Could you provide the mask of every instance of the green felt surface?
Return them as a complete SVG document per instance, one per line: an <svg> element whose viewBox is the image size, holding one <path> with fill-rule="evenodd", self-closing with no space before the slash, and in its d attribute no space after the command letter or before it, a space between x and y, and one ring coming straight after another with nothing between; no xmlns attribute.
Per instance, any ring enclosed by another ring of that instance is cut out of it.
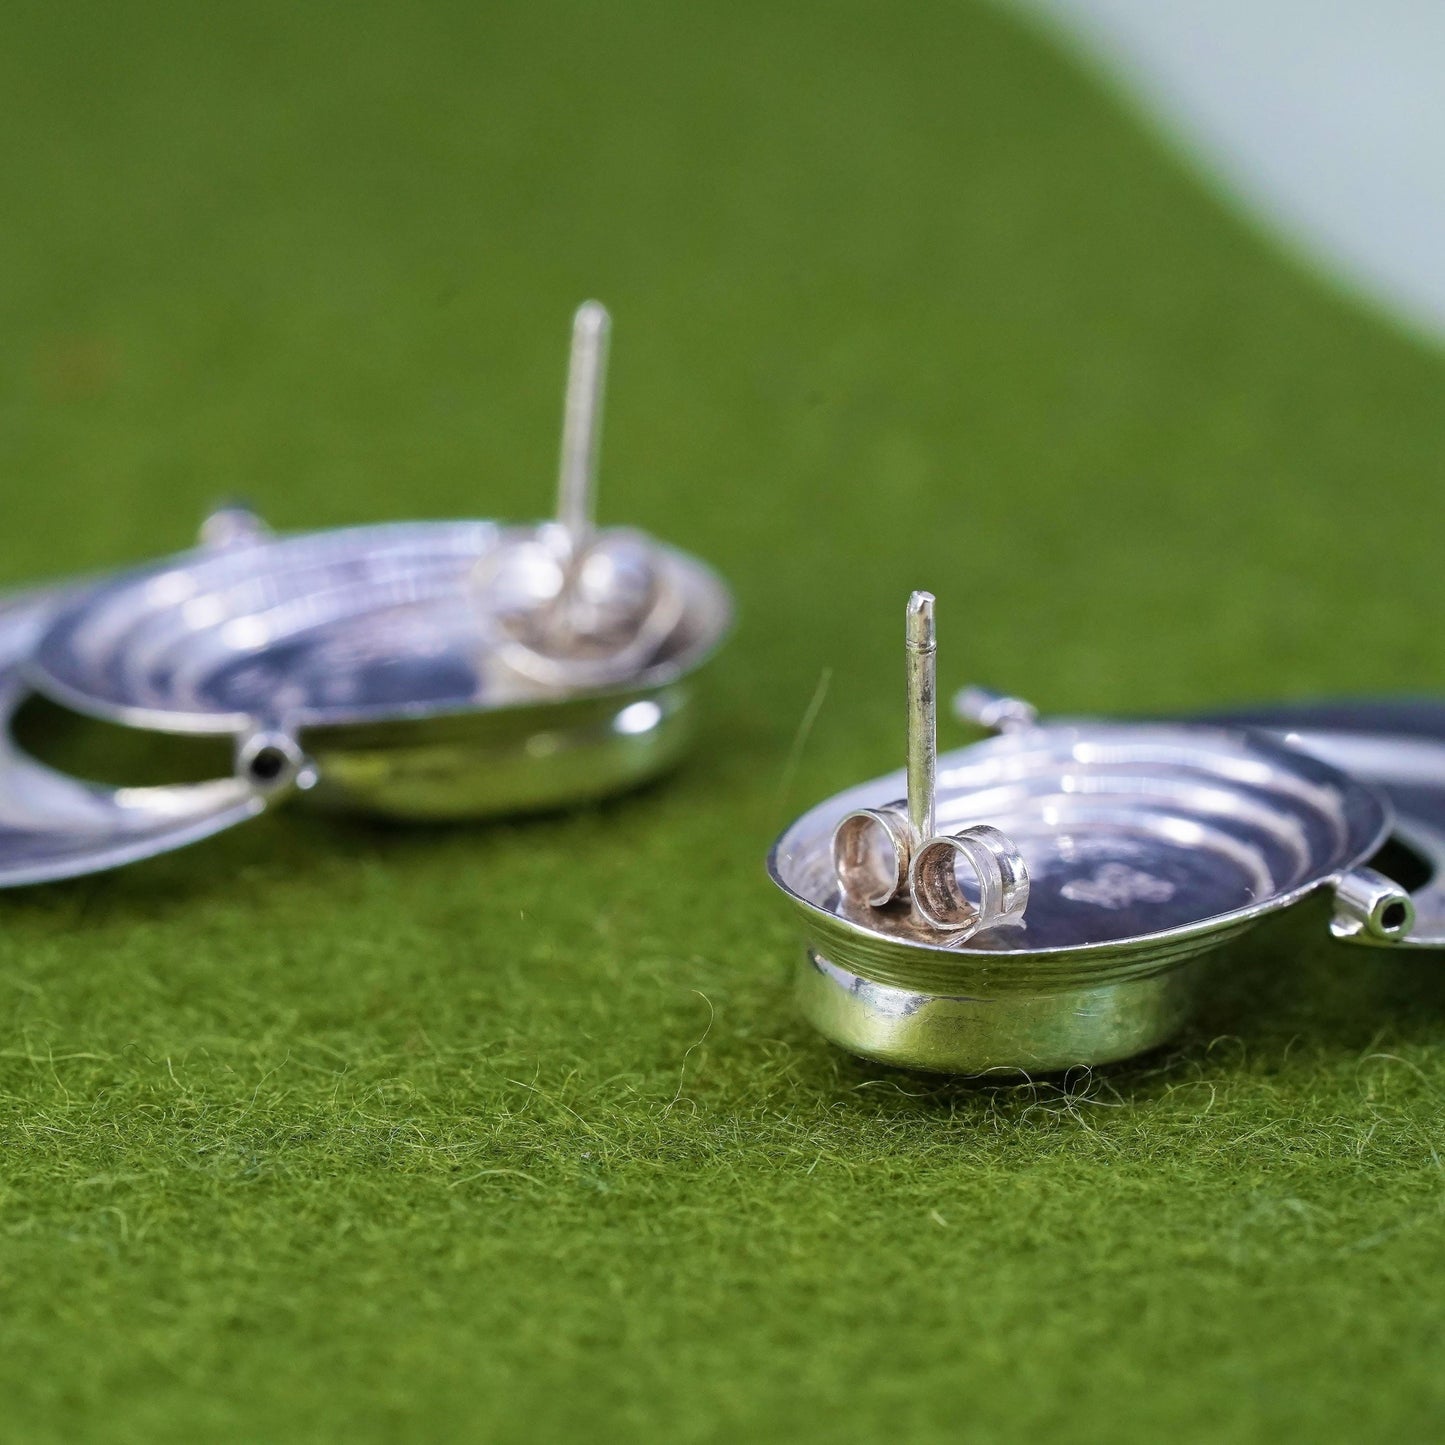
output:
<svg viewBox="0 0 1445 1445"><path fill-rule="evenodd" d="M418 515L536 515L549 505L567 315L584 294L605 297L617 315L602 510L705 555L735 583L742 622L712 674L699 754L667 785L575 816L472 829L388 830L276 815L170 859L0 899L0 1430L18 1439L1262 1439L1438 1438L1445 1405L1439 1280L1445 1261L1445 975L1438 957L1385 957L1262 936L1175 1048L1135 1064L1019 1088L931 1083L850 1063L812 1036L790 1008L793 936L762 875L770 838L803 805L899 762L899 608L913 585L939 594L942 686L979 679L1060 710L1139 711L1332 692L1440 689L1445 365L1325 288L1236 221L1096 86L1007 16L968 5L57 5L15 0L0 45L0 463L6 580L101 567L182 545L211 497L242 492L285 528ZM101 744L91 771L125 774L128 744Z"/></svg>

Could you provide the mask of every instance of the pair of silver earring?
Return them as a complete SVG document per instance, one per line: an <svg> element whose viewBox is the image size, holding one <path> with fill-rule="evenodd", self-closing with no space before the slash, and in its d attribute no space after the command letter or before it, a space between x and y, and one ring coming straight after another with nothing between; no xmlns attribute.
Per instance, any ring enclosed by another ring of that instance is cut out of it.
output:
<svg viewBox="0 0 1445 1445"><path fill-rule="evenodd" d="M5 722L32 688L79 712L157 732L218 734L235 740L234 776L162 788L101 788L42 767L0 729L0 886L74 876L169 851L254 816L285 795L396 818L471 818L566 805L628 787L669 767L688 741L692 676L722 639L732 614L728 590L702 562L633 531L598 529L593 508L610 322L591 302L574 319L556 516L542 523L412 522L276 538L246 512L229 508L209 519L197 551L98 582L63 584L0 600L0 716ZM1001 735L939 759L936 744L936 640L933 597L916 592L906 611L907 769L822 802L784 832L769 864L808 941L797 975L805 1013L828 1037L864 1056L941 1071L1044 1070L1125 1057L1177 1031L1202 987L1201 961L1258 921L1324 891L1334 896L1333 936L1379 946L1445 947L1445 885L1409 892L1368 864L1392 829L1445 868L1445 830L1393 804L1391 768L1418 768L1418 753L1400 739L1365 751L1374 776L1243 729L1178 724L1040 723L1027 706L989 694L963 693L958 710ZM1426 771L1445 780L1445 762L1433 753Z"/></svg>

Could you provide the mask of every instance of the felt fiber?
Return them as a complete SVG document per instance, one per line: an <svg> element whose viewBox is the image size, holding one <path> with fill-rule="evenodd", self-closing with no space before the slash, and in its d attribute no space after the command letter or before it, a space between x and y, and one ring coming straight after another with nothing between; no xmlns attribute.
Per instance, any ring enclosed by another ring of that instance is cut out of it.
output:
<svg viewBox="0 0 1445 1445"><path fill-rule="evenodd" d="M1441 1421L1445 980L1440 961L1328 944L1322 914L1256 934L1175 1046L1135 1062L1024 1085L928 1080L848 1061L799 1022L788 989L798 942L762 871L773 835L820 797L902 763L901 608L911 587L938 594L940 691L974 680L1071 714L1204 708L1242 700L1440 688L1445 366L1248 230L1092 80L1002 13L967 4L293 5L13 4L0 51L0 456L5 580L104 568L184 546L210 500L240 493L287 530L418 515L534 517L550 508L569 312L595 294L616 314L600 511L707 557L735 584L741 621L709 675L698 751L668 782L575 814L473 827L401 829L278 813L187 851L112 874L0 897L0 1402L14 1439L1303 1440L1434 1437ZM24 726L37 750L120 782L213 761L36 711Z"/></svg>

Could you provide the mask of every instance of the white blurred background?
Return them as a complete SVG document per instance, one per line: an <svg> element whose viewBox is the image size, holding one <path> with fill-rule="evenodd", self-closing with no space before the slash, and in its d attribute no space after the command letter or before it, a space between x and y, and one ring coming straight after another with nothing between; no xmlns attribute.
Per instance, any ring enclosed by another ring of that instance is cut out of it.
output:
<svg viewBox="0 0 1445 1445"><path fill-rule="evenodd" d="M1433 342L1445 341L1445 0L1005 0L1010 7L1038 18L1073 50L1080 48L1232 198L1316 267Z"/></svg>

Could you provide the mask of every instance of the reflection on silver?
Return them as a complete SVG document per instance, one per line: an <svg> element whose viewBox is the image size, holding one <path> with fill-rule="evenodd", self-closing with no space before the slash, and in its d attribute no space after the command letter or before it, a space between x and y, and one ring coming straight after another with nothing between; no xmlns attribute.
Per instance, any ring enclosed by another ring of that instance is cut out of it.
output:
<svg viewBox="0 0 1445 1445"><path fill-rule="evenodd" d="M935 928L955 932L961 940L979 931L1022 923L1030 892L1030 880L1018 850L1006 836L992 826L977 824L953 833L933 837L915 852L909 875L915 909ZM960 864L972 875L972 892L959 876Z"/></svg>
<svg viewBox="0 0 1445 1445"><path fill-rule="evenodd" d="M1030 728L1037 723L1038 712L1029 702L972 684L961 689L954 695L953 704L954 715L959 719L990 731L1004 732Z"/></svg>
<svg viewBox="0 0 1445 1445"><path fill-rule="evenodd" d="M210 836L259 814L283 787L307 785L305 776L278 779L259 787L243 776L193 784L116 789L72 778L43 765L21 751L11 737L8 725L27 692L18 665L33 645L58 598L56 593L42 590L13 596L0 605L0 887L34 884L97 872L165 853Z"/></svg>
<svg viewBox="0 0 1445 1445"><path fill-rule="evenodd" d="M1126 907L1137 902L1166 902L1173 896L1175 885L1150 874L1121 863L1105 863L1090 877L1072 880L1061 887L1061 894L1070 901L1087 903L1112 910Z"/></svg>
<svg viewBox="0 0 1445 1445"><path fill-rule="evenodd" d="M1335 911L1331 926L1334 936L1343 939L1358 939L1394 944L1407 938L1415 922L1415 909L1410 896L1396 883L1370 868L1358 867L1344 873L1335 883Z"/></svg>
<svg viewBox="0 0 1445 1445"><path fill-rule="evenodd" d="M1318 890L1334 895L1336 935L1383 945L1414 942L1412 902L1400 887L1363 867L1390 830L1389 806L1379 793L1324 761L1254 733L1202 726L1092 722L1038 725L1021 704L995 713L1001 735L937 759L936 828L945 834L982 826L1001 830L1021 857L1030 885L1027 913L1014 927L994 927L964 941L931 930L919 910L864 907L841 889L832 844L840 822L895 805L907 778L903 771L848 790L812 809L785 831L771 854L769 870L803 928L808 950L797 980L805 1013L827 1036L856 1053L905 1066L968 1073L997 1068L1043 1071L1129 1056L1164 1040L1188 1018L1209 956L1269 914L1284 912ZM914 852L914 901L972 904L1001 886L984 855L953 843Z"/></svg>
<svg viewBox="0 0 1445 1445"><path fill-rule="evenodd" d="M239 501L228 501L215 506L203 521L199 533L199 545L208 548L220 548L251 545L272 535L271 530L251 507Z"/></svg>
<svg viewBox="0 0 1445 1445"><path fill-rule="evenodd" d="M1405 934L1386 940L1407 947L1445 949L1445 708L1423 699L1376 702L1354 699L1330 703L1264 705L1221 717L1220 722L1269 730L1283 741L1327 761L1382 791L1396 812L1393 836L1417 855L1428 876L1408 900L1414 917ZM1334 924L1334 935L1346 942L1372 944L1382 941L1373 930L1361 927L1348 909L1342 909Z"/></svg>
<svg viewBox="0 0 1445 1445"><path fill-rule="evenodd" d="M99 718L163 732L231 734L243 752L260 733L271 739L255 756L289 778L315 773L317 805L405 818L470 818L559 806L631 787L672 765L688 743L692 716L691 676L719 644L731 621L731 599L719 578L697 560L633 531L596 531L591 516L609 321L602 306L588 302L576 315L556 520L528 527L481 521L403 523L271 538L251 513L229 506L207 520L202 549L102 582L63 604L26 665L32 684L61 704Z"/></svg>

